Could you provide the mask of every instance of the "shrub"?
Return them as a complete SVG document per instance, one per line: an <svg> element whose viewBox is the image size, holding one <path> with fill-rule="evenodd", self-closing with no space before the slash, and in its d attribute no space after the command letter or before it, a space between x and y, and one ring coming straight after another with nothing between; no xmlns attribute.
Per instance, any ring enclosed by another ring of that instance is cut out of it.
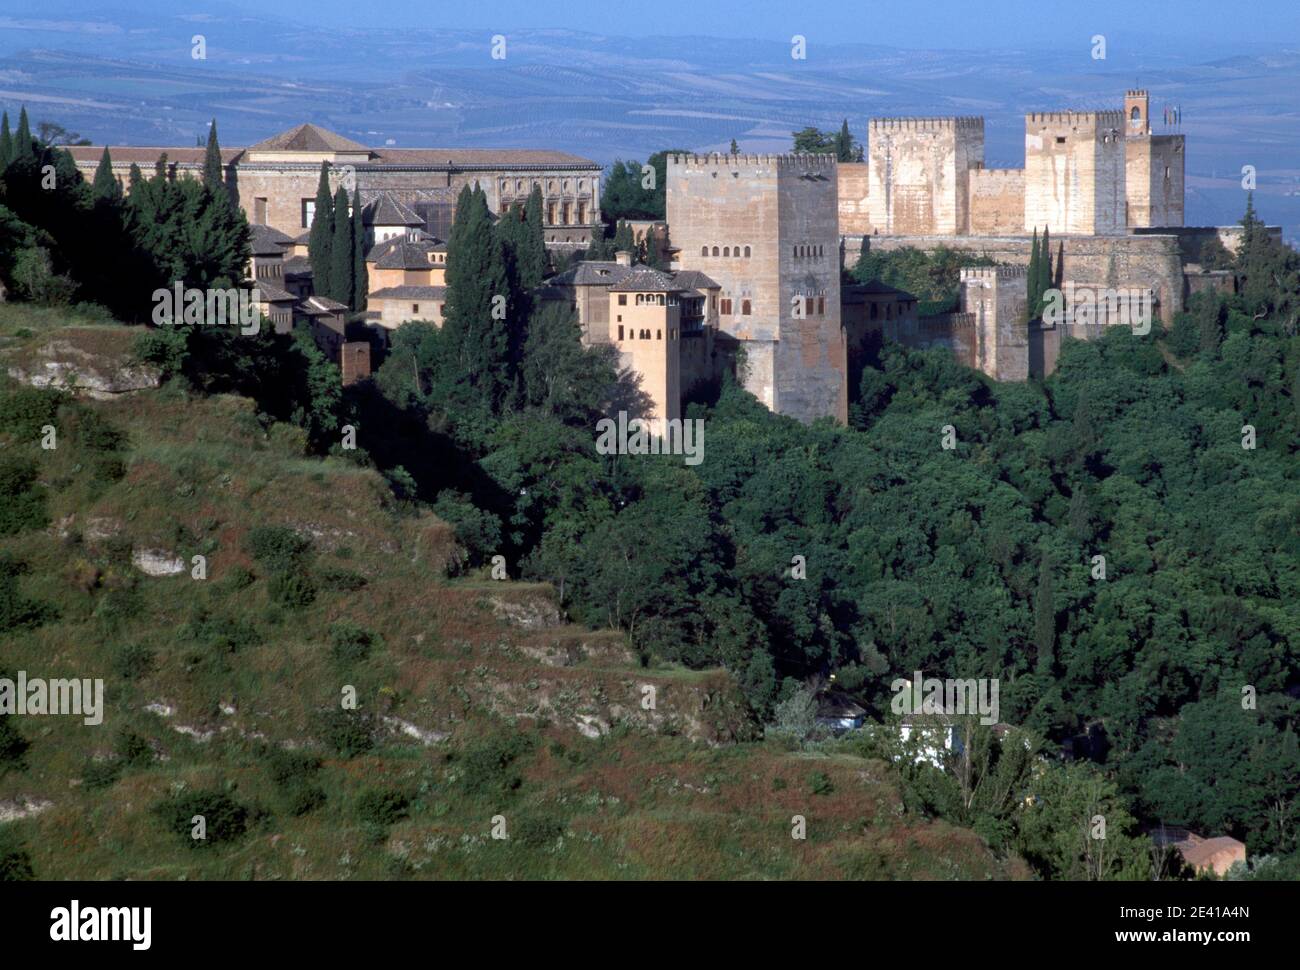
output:
<svg viewBox="0 0 1300 970"><path fill-rule="evenodd" d="M359 711L336 709L319 715L317 723L317 735L323 743L343 757L350 758L372 749L375 743L374 736L375 728L373 715Z"/></svg>
<svg viewBox="0 0 1300 970"><path fill-rule="evenodd" d="M377 635L361 627L346 621L341 621L330 625L329 634L334 659L340 663L346 664L364 661L370 654L372 648L378 639Z"/></svg>
<svg viewBox="0 0 1300 970"><path fill-rule="evenodd" d="M271 572L282 572L292 570L307 562L311 549L311 540L289 528L280 526L259 526L250 530L247 539L247 549L254 558Z"/></svg>
<svg viewBox="0 0 1300 970"><path fill-rule="evenodd" d="M99 790L108 788L115 784L122 772L123 766L119 760L107 760L105 761L91 761L86 764L81 773L83 786L89 790Z"/></svg>
<svg viewBox="0 0 1300 970"><path fill-rule="evenodd" d="M230 592L238 592L251 586L256 580L255 574L244 566L236 565L229 570L221 581L221 585L224 590Z"/></svg>
<svg viewBox="0 0 1300 970"><path fill-rule="evenodd" d="M56 417L61 398L58 391L20 386L0 396L0 429L13 435L16 440L34 442L39 439L42 427L48 424L57 425Z"/></svg>
<svg viewBox="0 0 1300 970"><path fill-rule="evenodd" d="M253 624L223 616L214 617L201 609L194 620L182 627L181 636L216 652L235 653L242 649L256 645L260 640L260 636Z"/></svg>
<svg viewBox="0 0 1300 970"><path fill-rule="evenodd" d="M321 585L328 590L343 592L352 592L363 588L367 582L366 578L356 571L334 566L327 566L319 569L316 573Z"/></svg>
<svg viewBox="0 0 1300 970"><path fill-rule="evenodd" d="M268 593L273 603L283 608L292 610L304 608L314 602L317 594L317 589L309 574L304 571L298 572L280 572L272 576L268 586Z"/></svg>
<svg viewBox="0 0 1300 970"><path fill-rule="evenodd" d="M18 577L27 571L26 564L0 551L0 635L18 630L38 626L57 615L53 607L22 596L18 586Z"/></svg>
<svg viewBox="0 0 1300 970"><path fill-rule="evenodd" d="M13 535L26 530L45 528L49 522L43 494L34 488L38 473L36 465L30 461L6 456L0 459L0 535Z"/></svg>
<svg viewBox="0 0 1300 970"><path fill-rule="evenodd" d="M193 848L232 841L241 837L248 829L249 810L221 790L211 789L190 791L155 804L154 810L166 829L181 837ZM192 838L194 816L203 816L206 829L206 840Z"/></svg>
<svg viewBox="0 0 1300 970"><path fill-rule="evenodd" d="M0 882L32 881L35 877L30 856L12 831L0 827Z"/></svg>
<svg viewBox="0 0 1300 970"><path fill-rule="evenodd" d="M834 785L830 777L825 772L819 771L815 771L809 778L809 789L813 795L830 795L834 790Z"/></svg>
<svg viewBox="0 0 1300 970"><path fill-rule="evenodd" d="M76 437L85 448L96 451L107 452L118 451L126 441L126 435L114 427L96 411L80 408L77 413Z"/></svg>
<svg viewBox="0 0 1300 970"><path fill-rule="evenodd" d="M29 746L29 742L18 732L13 715L0 715L0 766L6 766L20 768L25 766L24 756Z"/></svg>
<svg viewBox="0 0 1300 970"><path fill-rule="evenodd" d="M112 654L111 661L114 672L125 680L134 681L142 678L153 671L155 663L155 653L148 648L138 644L127 644L117 648Z"/></svg>
<svg viewBox="0 0 1300 970"><path fill-rule="evenodd" d="M522 777L514 765L516 760L531 749L531 741L526 735L502 733L488 738L466 748L457 759L460 786L467 795L494 795L516 791L522 785Z"/></svg>
<svg viewBox="0 0 1300 970"><path fill-rule="evenodd" d="M125 765L134 768L141 768L152 764L154 757L153 749L145 737L129 729L123 728L117 733L114 744L114 749L117 756Z"/></svg>
<svg viewBox="0 0 1300 970"><path fill-rule="evenodd" d="M509 828L510 838L529 848L544 848L554 844L564 833L567 823L541 814L528 814L519 817Z"/></svg>
<svg viewBox="0 0 1300 970"><path fill-rule="evenodd" d="M358 818L364 823L380 826L388 826L408 816L409 798L406 794L397 791L371 788L363 792L358 800L356 808Z"/></svg>
<svg viewBox="0 0 1300 970"><path fill-rule="evenodd" d="M286 809L291 815L300 816L307 814L322 805L326 799L325 791L314 781L321 767L320 759L302 752L273 749L268 756L268 767L271 778L283 798Z"/></svg>

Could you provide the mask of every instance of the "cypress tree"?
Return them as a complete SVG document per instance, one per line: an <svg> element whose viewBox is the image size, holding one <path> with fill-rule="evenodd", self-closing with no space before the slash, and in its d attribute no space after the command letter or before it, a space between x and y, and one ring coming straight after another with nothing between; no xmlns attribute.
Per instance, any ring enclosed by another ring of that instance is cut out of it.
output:
<svg viewBox="0 0 1300 970"><path fill-rule="evenodd" d="M353 301L353 281L354 259L352 220L349 210L349 199L345 188L340 184L335 195L333 205L333 226L334 232L331 247L331 260L330 279L332 291L327 294L338 302L351 306Z"/></svg>
<svg viewBox="0 0 1300 970"><path fill-rule="evenodd" d="M521 243L518 252L520 281L523 286L530 289L540 286L547 273L548 265L548 254L546 249L543 216L543 200L540 186L535 185L527 200L524 211L524 229L521 233Z"/></svg>
<svg viewBox="0 0 1300 970"><path fill-rule="evenodd" d="M730 154L734 156L739 154L739 148L736 140L733 138L730 143Z"/></svg>
<svg viewBox="0 0 1300 970"><path fill-rule="evenodd" d="M1039 301L1039 295L1036 291L1039 275L1040 248L1036 226L1033 231L1032 248L1027 273L1026 321L1034 319Z"/></svg>
<svg viewBox="0 0 1300 970"><path fill-rule="evenodd" d="M1035 316L1040 318L1045 304L1047 291L1052 288L1052 275L1050 241L1050 227L1045 226L1040 248L1039 269L1039 278L1036 284L1038 299L1035 309Z"/></svg>
<svg viewBox="0 0 1300 970"><path fill-rule="evenodd" d="M495 414L505 403L512 381L510 370L510 320L495 319L493 311L501 304L497 297L508 297L509 289L501 243L491 224L485 195L481 189L466 186L460 194L448 246L446 323L443 328L456 350L456 374L447 375L469 399L468 403Z"/></svg>
<svg viewBox="0 0 1300 970"><path fill-rule="evenodd" d="M224 169L218 143L216 122L214 117L211 123L206 148L203 173L203 182L212 192L228 200L229 194L226 186Z"/></svg>
<svg viewBox="0 0 1300 970"><path fill-rule="evenodd" d="M352 202L353 262L353 308L359 312L367 308L368 285L368 273L365 262L366 242L363 218L363 211L358 190L355 189Z"/></svg>
<svg viewBox="0 0 1300 970"><path fill-rule="evenodd" d="M121 189L112 173L110 152L107 145L103 151L100 161L96 170L92 186L92 197L97 200L117 200L121 198Z"/></svg>
<svg viewBox="0 0 1300 970"><path fill-rule="evenodd" d="M5 111L0 126L0 172L7 166L12 159L13 151L13 141L7 111Z"/></svg>
<svg viewBox="0 0 1300 970"><path fill-rule="evenodd" d="M35 155L28 117L25 106L20 109L20 116L17 131L14 137L13 156L12 161L25 160L35 161Z"/></svg>
<svg viewBox="0 0 1300 970"><path fill-rule="evenodd" d="M313 272L313 290L318 295L329 296L332 291L331 274L333 265L332 246L334 232L332 196L329 189L328 162L322 161L309 239L309 257Z"/></svg>
<svg viewBox="0 0 1300 970"><path fill-rule="evenodd" d="M614 252L624 251L635 254L636 250L635 238L631 228L625 221L620 220L617 226L613 243Z"/></svg>
<svg viewBox="0 0 1300 970"><path fill-rule="evenodd" d="M128 176L128 184L133 195L135 190L143 181L143 176L138 164L132 162Z"/></svg>

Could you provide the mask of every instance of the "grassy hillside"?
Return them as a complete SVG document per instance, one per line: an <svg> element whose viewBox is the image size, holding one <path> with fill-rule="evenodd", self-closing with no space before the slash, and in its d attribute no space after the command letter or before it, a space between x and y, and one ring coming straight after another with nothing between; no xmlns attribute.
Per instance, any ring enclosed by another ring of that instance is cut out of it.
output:
<svg viewBox="0 0 1300 970"><path fill-rule="evenodd" d="M446 576L459 551L447 524L397 504L380 474L345 460L306 458L301 431L260 420L248 398L191 396L169 387L91 396L85 373L128 373L131 330L9 307L0 311L0 358L13 377L0 377L0 465L35 472L8 478L15 512L4 519L6 629L0 630L0 668L6 676L103 678L104 723L91 727L75 716L11 717L8 757L0 763L0 837L26 851L37 878L149 879L528 878L1006 878L1027 874L1019 860L999 861L976 834L908 813L878 760L798 753L760 735L726 672L642 667L621 634L566 625L547 586ZM76 396L28 387L35 372L69 378L82 390ZM209 838L198 845L188 835L193 814L205 815ZM807 817L807 840L791 839L793 815ZM44 425L55 425L57 448L39 446ZM504 816L505 840L491 838L494 816ZM194 556L205 557L206 579L192 578ZM344 712L340 700L351 690L358 709Z"/></svg>

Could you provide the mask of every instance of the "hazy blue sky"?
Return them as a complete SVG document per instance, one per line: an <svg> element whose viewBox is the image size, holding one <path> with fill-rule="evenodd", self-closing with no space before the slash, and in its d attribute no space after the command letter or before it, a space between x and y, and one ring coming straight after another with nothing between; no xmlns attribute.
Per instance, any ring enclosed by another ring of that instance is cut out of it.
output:
<svg viewBox="0 0 1300 970"><path fill-rule="evenodd" d="M1300 44L1300 0L695 0L688 2L621 0L276 0L264 3L238 0L234 3L151 0L120 2L58 0L38 9L33 3L0 0L0 10L19 16L49 16L52 10L88 12L107 7L196 13L233 6L281 17L359 26L478 28L500 31L525 27L559 27L630 36L686 34L744 38L785 38L799 32L811 41L875 43L906 47L970 47L1074 46L1101 32L1111 44L1212 48L1219 55L1254 44Z"/></svg>

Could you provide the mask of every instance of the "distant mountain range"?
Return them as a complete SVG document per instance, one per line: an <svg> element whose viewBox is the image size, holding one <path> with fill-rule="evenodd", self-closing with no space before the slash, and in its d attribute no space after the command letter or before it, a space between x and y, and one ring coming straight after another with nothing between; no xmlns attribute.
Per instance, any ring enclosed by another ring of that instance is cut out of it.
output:
<svg viewBox="0 0 1300 970"><path fill-rule="evenodd" d="M326 28L220 8L210 15L111 11L77 16L0 11L0 103L13 114L25 103L35 120L53 120L97 142L193 145L215 115L223 145L249 144L303 121L315 122L366 144L411 147L560 148L607 163L617 158L642 158L659 149L726 150L733 137L745 151L786 151L792 131L810 124L830 129L846 119L861 140L870 116L978 114L986 117L986 158L990 167L1023 165L1023 114L1029 110L1118 107L1126 87L1150 89L1156 119L1167 105L1180 105L1188 147L1188 223L1234 223L1245 207L1240 170L1250 164L1258 170L1257 209L1292 239L1300 239L1300 47L1206 61L1153 52L1094 61L1080 50L909 50L861 44L813 45L804 61L792 60L788 44L709 37L628 38L566 30L523 30L506 34L506 58L491 58L492 32ZM192 57L194 35L203 35L206 58Z"/></svg>

